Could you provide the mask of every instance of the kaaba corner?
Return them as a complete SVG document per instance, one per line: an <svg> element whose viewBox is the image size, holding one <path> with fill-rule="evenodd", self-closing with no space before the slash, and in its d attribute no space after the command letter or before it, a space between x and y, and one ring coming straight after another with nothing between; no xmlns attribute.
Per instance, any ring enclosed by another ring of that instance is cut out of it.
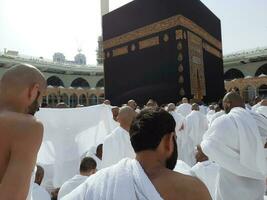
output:
<svg viewBox="0 0 267 200"><path fill-rule="evenodd" d="M182 97L192 98L209 102L216 101L223 96L224 92L223 67L221 35L221 27L220 20L202 3L198 0L136 0L114 11L109 13L103 17L103 42L105 58L104 63L105 85L105 90L106 98L110 99L116 106L123 103L130 99L135 99L138 103L143 104L150 98L154 99L161 103L177 102Z"/></svg>

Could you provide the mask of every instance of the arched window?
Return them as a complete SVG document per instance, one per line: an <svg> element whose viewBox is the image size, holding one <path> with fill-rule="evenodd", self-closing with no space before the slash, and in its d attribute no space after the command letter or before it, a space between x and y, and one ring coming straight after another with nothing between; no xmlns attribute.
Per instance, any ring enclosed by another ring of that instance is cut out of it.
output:
<svg viewBox="0 0 267 200"><path fill-rule="evenodd" d="M86 96L87 95L83 94L79 96L79 104L85 106L87 106L87 101Z"/></svg>
<svg viewBox="0 0 267 200"><path fill-rule="evenodd" d="M102 79L98 81L96 85L96 88L99 88L104 87L104 79Z"/></svg>
<svg viewBox="0 0 267 200"><path fill-rule="evenodd" d="M60 86L64 87L64 84L62 80L56 76L53 76L49 78L48 77L47 82L48 87L50 85L55 87L59 87Z"/></svg>
<svg viewBox="0 0 267 200"><path fill-rule="evenodd" d="M56 94L52 93L53 94L48 95L48 106L51 107L56 107L56 106L58 103L58 99Z"/></svg>
<svg viewBox="0 0 267 200"><path fill-rule="evenodd" d="M77 87L86 88L90 88L90 87L89 83L84 79L82 78L78 78L72 81L74 82L71 83L71 87L74 87L79 88Z"/></svg>
<svg viewBox="0 0 267 200"><path fill-rule="evenodd" d="M72 94L70 97L70 107L75 108L77 106L78 102L78 98L76 94Z"/></svg>
<svg viewBox="0 0 267 200"><path fill-rule="evenodd" d="M264 98L267 97L267 85L263 84L265 85L261 85L258 90L259 94L259 96Z"/></svg>
<svg viewBox="0 0 267 200"><path fill-rule="evenodd" d="M263 74L267 75L267 63L263 65L259 68L258 69L255 74L256 77L257 75L257 77L261 75L262 74Z"/></svg>
<svg viewBox="0 0 267 200"><path fill-rule="evenodd" d="M89 100L89 105L96 105L97 103L97 96L95 94L91 94L93 95L90 95Z"/></svg>
<svg viewBox="0 0 267 200"><path fill-rule="evenodd" d="M63 93L60 97L60 102L63 102L67 105L69 105L69 99L68 95L64 93L64 95Z"/></svg>
<svg viewBox="0 0 267 200"><path fill-rule="evenodd" d="M224 76L224 80L228 80L227 81L240 78L244 78L244 75L240 70L236 69L232 69L228 70L227 72L225 72Z"/></svg>

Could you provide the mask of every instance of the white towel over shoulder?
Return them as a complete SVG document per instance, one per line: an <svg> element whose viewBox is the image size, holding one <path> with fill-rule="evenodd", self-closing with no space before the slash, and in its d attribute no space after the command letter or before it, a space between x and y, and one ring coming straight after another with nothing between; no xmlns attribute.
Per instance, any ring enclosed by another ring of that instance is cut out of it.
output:
<svg viewBox="0 0 267 200"><path fill-rule="evenodd" d="M143 169L137 160L127 158L120 161L119 163L108 168L106 168L98 172L94 175L88 178L86 182L81 185L68 195L63 198L63 200L116 200L120 199L135 200L162 200L160 195L155 188L145 173Z"/></svg>

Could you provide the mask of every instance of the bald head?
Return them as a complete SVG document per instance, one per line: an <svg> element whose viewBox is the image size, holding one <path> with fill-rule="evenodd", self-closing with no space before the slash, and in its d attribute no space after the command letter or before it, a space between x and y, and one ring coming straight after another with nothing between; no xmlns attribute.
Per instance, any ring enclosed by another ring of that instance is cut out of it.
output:
<svg viewBox="0 0 267 200"><path fill-rule="evenodd" d="M120 108L119 113L117 119L117 121L121 124L119 125L127 130L129 130L132 122L135 117L136 117L136 113L135 112L132 108L128 106L123 106L125 107Z"/></svg>
<svg viewBox="0 0 267 200"><path fill-rule="evenodd" d="M232 108L236 107L240 107L245 108L245 105L244 101L240 95L236 92L230 92L226 94L223 100L224 109L226 113L229 113L230 112Z"/></svg>
<svg viewBox="0 0 267 200"><path fill-rule="evenodd" d="M19 64L12 67L6 71L1 80L0 87L0 102L2 106L17 108L13 111L31 114L33 115L39 108L41 102L42 95L46 88L46 80L42 73L35 67L31 65L25 64Z"/></svg>
<svg viewBox="0 0 267 200"><path fill-rule="evenodd" d="M170 112L175 111L176 107L174 103L169 103L171 104L168 104L167 108L168 112Z"/></svg>
<svg viewBox="0 0 267 200"><path fill-rule="evenodd" d="M193 104L192 105L192 110L195 111L199 111L200 109L199 110L199 105L195 103Z"/></svg>
<svg viewBox="0 0 267 200"><path fill-rule="evenodd" d="M1 82L0 86L2 91L15 91L18 93L24 89L29 88L34 86L34 84L38 84L41 90L44 90L46 87L46 80L43 74L35 67L31 65L25 64L19 64L12 67L5 72L1 80Z"/></svg>
<svg viewBox="0 0 267 200"><path fill-rule="evenodd" d="M129 100L127 104L127 105L133 109L134 111L136 109L137 105L135 101L133 100Z"/></svg>
<svg viewBox="0 0 267 200"><path fill-rule="evenodd" d="M188 103L188 99L184 97L182 100L182 103Z"/></svg>

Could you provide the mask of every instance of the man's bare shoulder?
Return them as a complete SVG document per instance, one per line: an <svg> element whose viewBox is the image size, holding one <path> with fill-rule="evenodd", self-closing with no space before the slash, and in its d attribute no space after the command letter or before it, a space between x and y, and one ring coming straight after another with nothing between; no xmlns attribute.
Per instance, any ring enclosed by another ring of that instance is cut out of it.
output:
<svg viewBox="0 0 267 200"><path fill-rule="evenodd" d="M163 176L166 182L174 189L175 189L175 196L179 196L183 198L180 199L200 200L207 200L211 199L209 192L205 185L198 178L191 176L186 175L176 172L170 170L166 170L163 174Z"/></svg>
<svg viewBox="0 0 267 200"><path fill-rule="evenodd" d="M32 139L42 137L43 131L43 127L42 123L35 118L36 117L30 115L13 112L7 111L0 111L0 122L1 134L7 134L10 136L14 136L20 138L28 138L27 136L31 137Z"/></svg>

